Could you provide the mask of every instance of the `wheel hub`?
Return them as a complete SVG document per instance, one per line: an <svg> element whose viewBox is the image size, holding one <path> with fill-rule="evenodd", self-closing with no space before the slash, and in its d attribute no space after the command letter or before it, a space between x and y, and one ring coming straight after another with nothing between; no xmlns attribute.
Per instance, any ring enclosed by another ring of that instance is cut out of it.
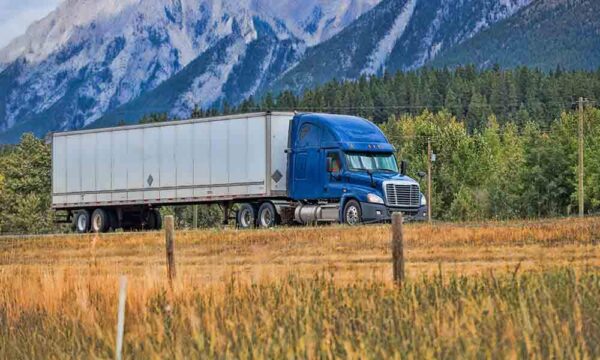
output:
<svg viewBox="0 0 600 360"><path fill-rule="evenodd" d="M346 215L347 223L351 225L354 225L358 223L359 221L359 215L357 207L351 206L347 209Z"/></svg>
<svg viewBox="0 0 600 360"><path fill-rule="evenodd" d="M78 228L80 231L84 231L85 229L87 220L85 215L80 215L78 218L77 222Z"/></svg>
<svg viewBox="0 0 600 360"><path fill-rule="evenodd" d="M242 225L247 228L252 221L252 217L250 211L246 209L244 209L245 210L242 210L241 219Z"/></svg>
<svg viewBox="0 0 600 360"><path fill-rule="evenodd" d="M265 209L261 214L261 225L264 227L268 227L271 225L273 218L273 214L272 214L270 209Z"/></svg>
<svg viewBox="0 0 600 360"><path fill-rule="evenodd" d="M101 226L100 221L101 223L100 216L96 216L93 220L93 230L97 232L99 230Z"/></svg>

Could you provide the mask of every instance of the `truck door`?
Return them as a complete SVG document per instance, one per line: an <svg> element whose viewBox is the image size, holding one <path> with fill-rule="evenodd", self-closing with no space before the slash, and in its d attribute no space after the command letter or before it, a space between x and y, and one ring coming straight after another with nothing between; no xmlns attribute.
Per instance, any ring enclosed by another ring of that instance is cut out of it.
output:
<svg viewBox="0 0 600 360"><path fill-rule="evenodd" d="M343 187L342 176L343 166L340 152L337 150L325 150L324 154L323 175L323 190L326 195L326 198L331 199L339 199L343 194Z"/></svg>
<svg viewBox="0 0 600 360"><path fill-rule="evenodd" d="M322 198L322 178L323 168L321 165L322 158L320 149L321 131L320 127L312 123L303 123L299 131L293 154L294 159L293 164L293 185L292 196L296 199L314 200Z"/></svg>

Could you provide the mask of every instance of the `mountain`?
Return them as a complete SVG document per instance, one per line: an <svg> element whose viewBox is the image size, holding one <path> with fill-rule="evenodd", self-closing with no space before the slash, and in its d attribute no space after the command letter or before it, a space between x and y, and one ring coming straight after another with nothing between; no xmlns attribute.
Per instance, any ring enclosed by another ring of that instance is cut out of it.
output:
<svg viewBox="0 0 600 360"><path fill-rule="evenodd" d="M331 38L309 48L304 52L295 50L301 45L297 42L283 43L274 41L274 34L265 26L256 41L229 74L224 86L207 94L200 94L189 79L208 74L222 74L218 69L210 70L210 63L201 58L193 67L173 77L154 90L144 94L134 101L109 112L92 126L107 126L122 120L134 122L149 111L168 112L175 117L185 117L190 113L196 99L209 99L208 103L223 99L235 104L252 95L263 94L267 91L279 92L287 89L297 92L308 89L332 79L355 79L363 75L378 74L385 70L416 69L435 57L437 52L461 43L489 26L513 14L528 4L530 0L385 0ZM255 82L257 72L265 75Z"/></svg>
<svg viewBox="0 0 600 360"><path fill-rule="evenodd" d="M280 40L269 25L255 18L254 25L257 31L255 40L246 44L240 36L238 28L231 35L221 40L193 61L189 65L153 90L143 94L134 100L106 113L103 117L89 126L94 128L110 126L123 121L131 124L150 112L169 113L172 117L183 118L189 117L195 105L208 106L225 99L232 104L240 102L259 91L276 79L277 75L282 73L300 57L302 50L302 42L296 38Z"/></svg>
<svg viewBox="0 0 600 360"><path fill-rule="evenodd" d="M439 52L462 43L488 27L510 16L531 2L531 0L389 0L383 2L331 39L309 49L301 61L273 85L273 90L291 89L295 91L310 88L335 78L340 79L355 79L363 75L381 74L385 71L410 70L419 68L435 57Z"/></svg>
<svg viewBox="0 0 600 360"><path fill-rule="evenodd" d="M41 135L51 131L115 125L122 121L133 123L147 113L164 112L179 118L187 117L195 106L208 107L239 103L247 97L288 90L298 93L333 79L352 79L402 70L413 70L425 66L452 66L469 63L484 67L497 63L507 67L526 65L549 69L557 67L589 69L600 65L599 25L594 16L599 10L600 2L595 0L205 0L66 0L55 12L31 26L25 34L0 51L0 142L15 142L25 130Z"/></svg>
<svg viewBox="0 0 600 360"><path fill-rule="evenodd" d="M380 0L307 0L300 2L293 0L66 0L50 15L30 27L25 34L0 51L0 141L16 141L22 132L31 131L43 136L46 131L76 129L89 125L106 113L147 93L189 66L197 70L186 74L194 77L187 87L177 86L181 91L171 105L174 114L184 113L196 104L208 106L227 95L238 99L252 92L281 71L297 61L306 49L332 37L363 13L371 9ZM241 60L250 63L254 58L255 72L236 67ZM244 89L236 89L236 81L245 83ZM232 71L241 77L230 81ZM231 93L222 93L223 89L231 89Z"/></svg>
<svg viewBox="0 0 600 360"><path fill-rule="evenodd" d="M600 1L594 0L558 1L536 1L519 13L493 27L479 33L460 45L443 51L430 64L434 66L454 66L466 63L472 63L487 66L498 64L503 67L529 66L548 71L556 68L594 70L600 68L600 22L597 15L600 11Z"/></svg>

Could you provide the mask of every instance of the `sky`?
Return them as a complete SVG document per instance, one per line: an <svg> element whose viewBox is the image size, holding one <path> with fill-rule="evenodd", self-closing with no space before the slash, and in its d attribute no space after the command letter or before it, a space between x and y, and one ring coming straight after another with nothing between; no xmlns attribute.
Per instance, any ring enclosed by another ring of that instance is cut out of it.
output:
<svg viewBox="0 0 600 360"><path fill-rule="evenodd" d="M42 18L55 9L62 0L0 0L0 48L4 47L13 39L25 33L28 26L33 22Z"/></svg>

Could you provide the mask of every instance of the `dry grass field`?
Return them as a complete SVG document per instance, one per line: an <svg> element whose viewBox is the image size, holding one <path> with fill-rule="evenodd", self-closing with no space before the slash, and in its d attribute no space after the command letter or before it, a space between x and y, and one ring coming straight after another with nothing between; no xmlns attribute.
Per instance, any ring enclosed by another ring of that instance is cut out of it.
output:
<svg viewBox="0 0 600 360"><path fill-rule="evenodd" d="M184 358L195 357L228 358L423 358L472 357L600 358L600 218L516 222L493 222L481 224L409 224L405 228L407 282L400 288L391 283L390 225L355 227L286 228L269 231L203 230L176 233L177 278L172 291L166 281L164 234L158 233L92 235L0 240L0 358L106 358L114 356L118 284L121 274L129 278L124 354L126 358Z"/></svg>

